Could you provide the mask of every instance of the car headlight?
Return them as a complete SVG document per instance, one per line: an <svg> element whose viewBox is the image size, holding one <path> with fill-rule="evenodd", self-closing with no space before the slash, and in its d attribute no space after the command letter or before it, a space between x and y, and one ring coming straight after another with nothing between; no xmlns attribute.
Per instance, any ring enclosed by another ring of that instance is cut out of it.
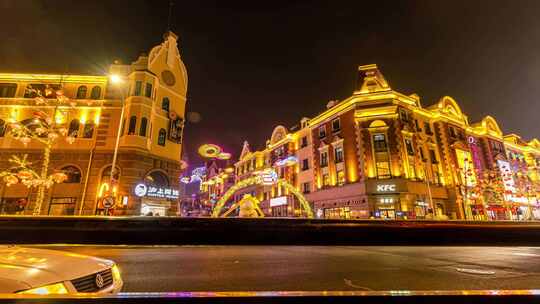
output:
<svg viewBox="0 0 540 304"><path fill-rule="evenodd" d="M57 283L55 284L47 285L18 292L18 294L31 294L40 295L59 294L67 294L68 292L64 284L62 283Z"/></svg>
<svg viewBox="0 0 540 304"><path fill-rule="evenodd" d="M121 276L120 271L117 265L115 264L111 269L114 282L118 282L121 281Z"/></svg>

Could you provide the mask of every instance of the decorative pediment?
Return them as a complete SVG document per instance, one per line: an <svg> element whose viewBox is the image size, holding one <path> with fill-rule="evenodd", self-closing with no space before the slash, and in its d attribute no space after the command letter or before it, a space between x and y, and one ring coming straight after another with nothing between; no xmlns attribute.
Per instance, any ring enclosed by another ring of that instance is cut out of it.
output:
<svg viewBox="0 0 540 304"><path fill-rule="evenodd" d="M278 142L286 137L288 132L287 133L287 129L283 126L279 125L273 130L272 135L270 140L270 144L272 145Z"/></svg>
<svg viewBox="0 0 540 304"><path fill-rule="evenodd" d="M336 134L332 138L331 144L334 146L339 144L343 142L344 138Z"/></svg>
<svg viewBox="0 0 540 304"><path fill-rule="evenodd" d="M487 134L498 138L502 138L503 134L498 124L494 118L490 116L485 116L481 121L481 122L473 124L472 126L475 130L477 132L481 134Z"/></svg>
<svg viewBox="0 0 540 304"><path fill-rule="evenodd" d="M539 140L535 138L531 140L530 140L528 144L530 146L536 149L540 149L540 140Z"/></svg>
<svg viewBox="0 0 540 304"><path fill-rule="evenodd" d="M443 96L439 101L437 107L439 111L451 116L452 116L457 119L462 120L463 118L463 114L459 106L455 100L452 97L448 96Z"/></svg>
<svg viewBox="0 0 540 304"><path fill-rule="evenodd" d="M359 66L360 78L362 82L359 89L356 93L370 93L383 91L387 91L391 90L391 89L386 80L382 74L379 70L376 64L371 64L369 65Z"/></svg>
<svg viewBox="0 0 540 304"><path fill-rule="evenodd" d="M250 147L248 141L244 141L244 142L241 154L240 155L240 160L242 160L244 159L251 154Z"/></svg>

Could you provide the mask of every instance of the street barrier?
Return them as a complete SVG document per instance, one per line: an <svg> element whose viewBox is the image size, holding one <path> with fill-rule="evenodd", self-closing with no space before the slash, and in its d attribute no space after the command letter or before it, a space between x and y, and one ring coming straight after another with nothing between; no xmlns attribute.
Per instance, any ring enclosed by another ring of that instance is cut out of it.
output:
<svg viewBox="0 0 540 304"><path fill-rule="evenodd" d="M391 246L395 245L422 246L540 246L540 223L504 222L430 221L329 220L304 219L234 218L187 218L165 217L49 217L23 216L11 217L1 216L0 221L0 244L95 244L158 245L378 245Z"/></svg>

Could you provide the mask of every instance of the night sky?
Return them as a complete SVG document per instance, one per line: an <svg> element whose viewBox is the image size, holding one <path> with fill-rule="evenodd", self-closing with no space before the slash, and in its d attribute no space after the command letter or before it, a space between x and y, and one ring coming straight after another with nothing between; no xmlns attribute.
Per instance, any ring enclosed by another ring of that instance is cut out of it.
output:
<svg viewBox="0 0 540 304"><path fill-rule="evenodd" d="M201 113L201 122L187 124L185 135L186 150L191 162L198 162L195 151L199 144L209 142L219 144L237 157L243 141L247 140L256 148L262 147L276 125L294 126L304 116L311 117L322 111L329 100L349 97L356 86L358 65L377 63L392 87L405 94L418 93L424 106L435 103L442 95L454 96L472 123L488 114L496 117L504 133L516 132L526 139L540 136L540 85L540 19L538 15L540 1L345 1L269 1L264 6L262 1L185 1L175 0L171 29L179 35L179 48L189 74L188 111ZM169 0L135 1L0 0L0 72L54 72L103 74L114 58L129 63L161 41L166 30Z"/></svg>

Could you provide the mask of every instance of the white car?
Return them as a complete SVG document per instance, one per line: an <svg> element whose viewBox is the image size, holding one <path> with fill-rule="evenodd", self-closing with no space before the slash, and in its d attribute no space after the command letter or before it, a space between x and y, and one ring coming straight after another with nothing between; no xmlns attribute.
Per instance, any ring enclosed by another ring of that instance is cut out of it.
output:
<svg viewBox="0 0 540 304"><path fill-rule="evenodd" d="M96 293L100 294L116 293L121 290L123 283L118 267L113 261L62 251L31 248L25 247L0 245L0 293L11 293L45 295L54 294Z"/></svg>

